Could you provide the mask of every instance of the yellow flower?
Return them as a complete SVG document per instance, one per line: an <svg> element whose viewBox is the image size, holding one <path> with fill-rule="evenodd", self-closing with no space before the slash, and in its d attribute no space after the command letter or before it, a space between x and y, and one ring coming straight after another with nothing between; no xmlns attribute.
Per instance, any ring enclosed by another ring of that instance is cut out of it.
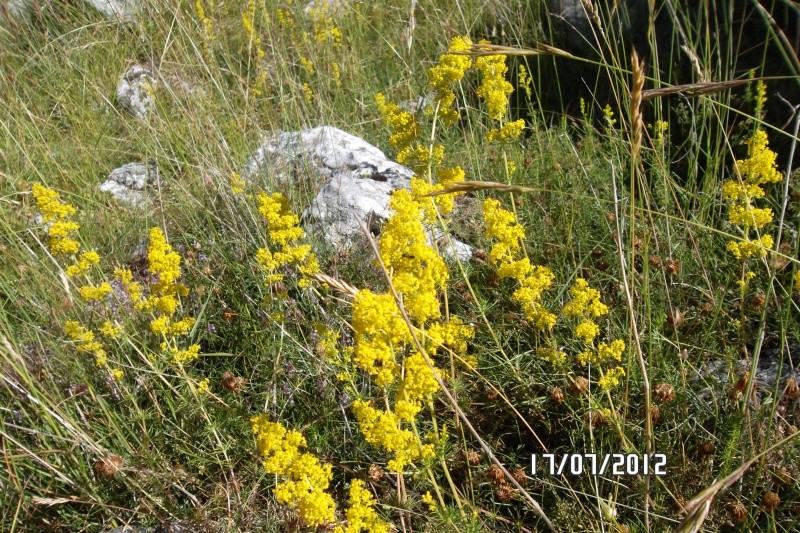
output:
<svg viewBox="0 0 800 533"><path fill-rule="evenodd" d="M601 370L601 377L598 381L598 386L603 390L609 390L618 386L620 378L625 377L625 370L621 367L615 367L602 372Z"/></svg>
<svg viewBox="0 0 800 533"><path fill-rule="evenodd" d="M487 108L487 113L490 120L500 121L504 118L507 110L509 96L513 91L513 86L504 78L507 71L506 55L486 55L476 58L476 65L482 76L481 83L476 92L478 96L484 100Z"/></svg>
<svg viewBox="0 0 800 533"><path fill-rule="evenodd" d="M94 264L99 263L100 257L98 253L94 251L84 251L80 256L76 263L67 267L66 271L67 277L74 277L86 271Z"/></svg>
<svg viewBox="0 0 800 533"><path fill-rule="evenodd" d="M564 314L569 317L576 318L585 317L598 318L608 313L608 307L600 301L600 292L590 287L584 278L577 278L569 292L573 299L565 305L563 309Z"/></svg>
<svg viewBox="0 0 800 533"><path fill-rule="evenodd" d="M735 166L735 170L743 179L752 184L763 184L780 182L783 179L776 165L777 154L768 148L768 137L765 132L759 129L747 142L748 150L748 158L744 160L737 160Z"/></svg>
<svg viewBox="0 0 800 533"><path fill-rule="evenodd" d="M365 487L364 482L358 479L352 480L349 492L349 506L345 513L345 518L347 522L347 527L338 526L332 531L335 533L389 533L391 528L389 524L381 520L374 508L376 501L372 495Z"/></svg>
<svg viewBox="0 0 800 533"><path fill-rule="evenodd" d="M430 492L431 491L426 491L422 496L421 500L428 506L430 512L436 512L437 508L438 508L436 503L433 497Z"/></svg>
<svg viewBox="0 0 800 533"><path fill-rule="evenodd" d="M751 257L765 257L773 245L773 239L771 235L762 235L760 238L752 240L732 241L728 242L726 249L732 253L736 258L742 260Z"/></svg>
<svg viewBox="0 0 800 533"><path fill-rule="evenodd" d="M299 450L307 445L305 439L297 431L289 431L280 424L271 422L265 414L251 418L251 426L256 439L257 449L262 458L265 470L269 473L277 475L283 480L276 486L274 493L279 502L297 508L299 516L308 526L315 527L330 523L335 519L335 505L332 497L326 492L332 477L332 469L330 465L322 465L317 458L310 454Z"/></svg>
<svg viewBox="0 0 800 533"><path fill-rule="evenodd" d="M391 127L393 132L389 140L392 146L399 150L411 145L417 138L419 134L419 129L413 115L394 104L386 102L385 96L381 93L377 93L374 98L380 113L384 121Z"/></svg>
<svg viewBox="0 0 800 533"><path fill-rule="evenodd" d="M124 371L120 369L112 369L111 372L113 378L118 381L124 376ZM97 365L100 366L104 366L102 365Z"/></svg>
<svg viewBox="0 0 800 533"><path fill-rule="evenodd" d="M517 139L522 132L525 126L524 120L519 120L507 123L498 129L492 129L487 132L487 140L490 142L502 142Z"/></svg>
<svg viewBox="0 0 800 533"><path fill-rule="evenodd" d="M120 332L120 328L110 321L104 321L100 328L100 332L107 338L116 338Z"/></svg>
<svg viewBox="0 0 800 533"><path fill-rule="evenodd" d="M446 125L455 123L459 118L459 113L454 107L456 96L452 87L461 80L466 72L472 65L472 61L469 55L459 55L448 53L440 56L439 64L429 69L429 84L436 94L436 104L438 108L439 120ZM466 37L454 37L447 52L461 52L468 51L473 43ZM431 113L435 110L436 106L432 106L426 110Z"/></svg>
<svg viewBox="0 0 800 533"><path fill-rule="evenodd" d="M518 67L518 74L517 78L518 82L518 87L524 90L528 98L532 98L532 80L530 75L524 65L525 64L520 63Z"/></svg>
<svg viewBox="0 0 800 533"><path fill-rule="evenodd" d="M209 393L210 389L210 383L208 378L205 378L196 383L195 387L195 391L199 394L205 394Z"/></svg>
<svg viewBox="0 0 800 533"><path fill-rule="evenodd" d="M33 189L33 195L39 209L42 213L44 221L47 222L64 219L74 214L76 210L72 205L61 202L59 194L55 191L39 184L34 184Z"/></svg>
<svg viewBox="0 0 800 533"><path fill-rule="evenodd" d="M395 413L373 408L367 403L359 399L354 402L353 409L361 431L368 443L382 448L393 454L393 459L388 462L387 467L392 472L402 473L406 466L419 459L431 459L434 455L433 446L429 444L422 445L413 432L399 427L401 420Z"/></svg>
<svg viewBox="0 0 800 533"><path fill-rule="evenodd" d="M111 286L107 281L95 286L91 285L82 286L78 290L83 298L89 301L99 301L106 297L112 290Z"/></svg>

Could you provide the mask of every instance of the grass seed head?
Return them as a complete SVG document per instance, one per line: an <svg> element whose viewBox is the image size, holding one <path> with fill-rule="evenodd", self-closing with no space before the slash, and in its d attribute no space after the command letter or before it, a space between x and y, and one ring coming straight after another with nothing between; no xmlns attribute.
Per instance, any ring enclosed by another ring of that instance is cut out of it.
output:
<svg viewBox="0 0 800 533"><path fill-rule="evenodd" d="M663 382L656 384L654 389L654 393L657 400L662 403L672 401L676 396L674 388L670 384Z"/></svg>
<svg viewBox="0 0 800 533"><path fill-rule="evenodd" d="M124 463L122 458L117 455L110 455L108 456L97 460L94 466L95 473L100 478L110 479L116 475L121 470Z"/></svg>
<svg viewBox="0 0 800 533"><path fill-rule="evenodd" d="M772 491L767 491L763 497L761 503L762 508L765 512L770 513L774 511L780 504L781 500L778 494Z"/></svg>

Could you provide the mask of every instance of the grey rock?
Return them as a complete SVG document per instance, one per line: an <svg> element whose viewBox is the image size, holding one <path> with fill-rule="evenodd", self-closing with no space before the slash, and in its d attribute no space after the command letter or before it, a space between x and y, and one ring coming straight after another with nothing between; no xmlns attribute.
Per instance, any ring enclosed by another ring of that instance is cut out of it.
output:
<svg viewBox="0 0 800 533"><path fill-rule="evenodd" d="M127 21L135 20L141 9L141 0L84 0L89 4L110 19L117 19Z"/></svg>
<svg viewBox="0 0 800 533"><path fill-rule="evenodd" d="M154 90L156 86L156 81L151 70L141 65L136 64L130 67L121 78L116 90L116 96L117 100L121 106L138 118L144 119L149 115L153 108L155 103L154 98Z"/></svg>
<svg viewBox="0 0 800 533"><path fill-rule="evenodd" d="M334 127L325 126L296 132L283 132L266 139L247 162L243 174L244 179L253 180L267 168L271 175L281 181L294 179L301 173L312 174L324 182L317 196L303 214L303 220L310 233L321 234L328 243L335 247L348 246L363 233L363 227L376 228L392 214L388 206L391 193L396 190L409 188L412 171L387 158L380 149L355 136ZM452 244L440 235L432 234L431 239L441 239L445 254L465 260L471 257L472 251L468 245L454 240Z"/></svg>
<svg viewBox="0 0 800 533"><path fill-rule="evenodd" d="M158 169L154 164L134 163L128 163L111 171L107 179L98 187L101 191L110 193L120 202L133 207L143 207L149 200L149 196L146 190L147 186L155 184L160 178Z"/></svg>
<svg viewBox="0 0 800 533"><path fill-rule="evenodd" d="M141 10L142 4L142 0L84 0L84 3L92 7L110 19L115 19L123 21L134 21ZM35 0L0 0L0 22L4 19L19 19L30 14Z"/></svg>
<svg viewBox="0 0 800 533"><path fill-rule="evenodd" d="M800 354L800 345L793 344L782 355L780 350L776 348L766 348L761 350L757 364L755 375L754 391L756 400L760 401L767 391L775 391L777 386L777 393L780 397L786 386L788 380L793 377L798 378L796 363ZM749 373L751 361L746 359L732 361L714 360L704 363L691 381L696 382L701 382L705 385L698 395L702 399L708 399L711 394L719 398L721 386L732 385L741 377Z"/></svg>

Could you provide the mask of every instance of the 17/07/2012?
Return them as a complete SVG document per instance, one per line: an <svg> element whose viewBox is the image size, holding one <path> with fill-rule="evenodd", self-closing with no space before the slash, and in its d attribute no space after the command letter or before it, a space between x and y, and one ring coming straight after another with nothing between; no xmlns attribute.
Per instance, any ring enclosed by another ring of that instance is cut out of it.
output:
<svg viewBox="0 0 800 533"><path fill-rule="evenodd" d="M629 454L619 453L600 455L593 453L576 453L559 455L550 453L540 454L531 454L531 473L534 477L541 473L552 476L571 475L581 475L585 474L594 475L633 476L650 474L659 475L666 475L666 454L655 453L651 455Z"/></svg>

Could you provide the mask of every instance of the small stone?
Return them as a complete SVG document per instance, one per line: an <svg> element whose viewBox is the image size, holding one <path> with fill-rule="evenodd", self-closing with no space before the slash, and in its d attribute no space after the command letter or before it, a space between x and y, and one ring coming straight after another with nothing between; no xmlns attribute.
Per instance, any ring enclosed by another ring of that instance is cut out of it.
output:
<svg viewBox="0 0 800 533"><path fill-rule="evenodd" d="M156 84L156 81L151 70L139 64L135 64L128 69L121 78L116 90L116 98L118 103L124 108L139 119L146 119L154 107L155 103L154 97Z"/></svg>

